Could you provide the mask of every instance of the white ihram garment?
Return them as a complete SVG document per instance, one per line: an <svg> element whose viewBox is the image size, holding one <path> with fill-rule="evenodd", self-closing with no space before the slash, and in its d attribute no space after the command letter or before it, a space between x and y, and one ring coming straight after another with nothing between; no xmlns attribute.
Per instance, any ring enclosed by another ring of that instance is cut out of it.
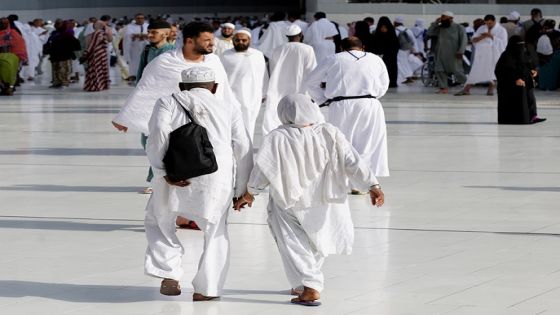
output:
<svg viewBox="0 0 560 315"><path fill-rule="evenodd" d="M415 69L411 68L410 60L411 50L407 50L399 49L397 56L398 70L398 75L397 82L401 83L407 80L407 78L412 77ZM409 38L415 42L413 50L417 51L417 46L416 42L415 37L412 31L408 29L401 25L396 28L397 38L400 33L404 31L408 34Z"/></svg>
<svg viewBox="0 0 560 315"><path fill-rule="evenodd" d="M230 39L225 39L221 34L218 36L214 37L214 54L221 56L226 51L233 48L233 44L232 39L233 37L228 38Z"/></svg>
<svg viewBox="0 0 560 315"><path fill-rule="evenodd" d="M333 39L325 39L333 37L338 34L336 27L332 22L325 18L323 18L310 24L307 30L304 35L304 42L309 44L313 47L316 57L317 62L321 63L323 59L331 55L335 54L335 45Z"/></svg>
<svg viewBox="0 0 560 315"><path fill-rule="evenodd" d="M146 251L145 268L146 274L158 277L180 280L183 273L181 261L184 250L175 232L174 218L178 215L183 215L194 220L204 234L204 250L200 260L198 272L193 281L194 292L209 296L220 296L229 266L229 241L226 224L228 210L233 196L239 196L244 192L253 163L251 141L245 129L239 109L223 102L206 89L196 88L175 94L183 105L179 105L171 96L158 99L149 123L150 135L147 144L146 151L154 172L153 191L147 206L145 223L148 246ZM216 172L190 179L191 184L186 187L170 186L163 178L166 174L162 160L168 148L170 133L189 121L182 106L186 106L197 123L205 127L210 141L213 146L218 168Z"/></svg>
<svg viewBox="0 0 560 315"><path fill-rule="evenodd" d="M493 39L487 38L473 44L476 50L472 66L467 79L466 84L473 84L483 82L495 81L496 79L494 71L497 62L507 45L508 39L507 30L497 23L490 32L494 37ZM483 33L488 32L488 27L485 25L479 27L473 36L473 39L477 38Z"/></svg>
<svg viewBox="0 0 560 315"><path fill-rule="evenodd" d="M240 103L242 116L250 136L254 136L255 123L262 103L263 96L268 86L268 74L264 56L260 51L251 48L244 52L238 52L233 49L228 50L221 56L221 60L227 74L229 82L235 96Z"/></svg>
<svg viewBox="0 0 560 315"><path fill-rule="evenodd" d="M310 73L316 66L316 61L314 52L312 47L306 44L295 42L290 42L277 49L269 60L270 76L265 102L265 109L263 121L263 135L267 134L281 124L277 114L277 110L278 102L286 95L298 93L305 93L306 88L305 83Z"/></svg>
<svg viewBox="0 0 560 315"><path fill-rule="evenodd" d="M319 291L323 289L324 278L321 269L324 258L331 254L351 254L353 240L353 226L347 201L347 188L346 179L351 175L354 182L359 183L359 188L367 190L369 186L378 183L368 166L336 127L321 122L323 118L316 106L308 97L300 94L296 105L287 110L282 100L279 106L279 113L284 124L265 137L258 153L248 186L250 194L258 194L269 185L268 223L279 250L290 285L294 288L302 285ZM298 113L303 104L301 97L308 98L307 113ZM291 115L294 119L282 119ZM301 127L311 123L313 126ZM303 117L299 122L297 116Z"/></svg>
<svg viewBox="0 0 560 315"><path fill-rule="evenodd" d="M362 158L367 161L375 176L389 176L386 123L382 106L379 100L388 91L389 79L386 67L382 59L373 54L355 50L348 52L342 52L328 58L313 71L307 81L308 92L318 105L329 99L340 96L352 96L373 95L376 99L354 99L332 102L329 107L327 121L340 129L347 139L358 152ZM326 89L321 88L321 82L326 82Z"/></svg>
<svg viewBox="0 0 560 315"><path fill-rule="evenodd" d="M149 42L145 40L132 39L133 35L137 35L141 34L146 35L148 32L147 28L149 24L145 22L143 25L139 25L134 22L126 25L126 32L124 36L123 43L123 55L124 59L128 62L129 68L129 72L131 76L135 76L137 74L141 56L144 48Z"/></svg>
<svg viewBox="0 0 560 315"><path fill-rule="evenodd" d="M285 32L287 28L290 24L285 21L277 21L275 22L270 22L268 28L264 30L262 37L259 40L259 44L256 48L262 52L269 59L277 49L279 47L283 45L288 42Z"/></svg>
<svg viewBox="0 0 560 315"><path fill-rule="evenodd" d="M218 87L216 96L227 104L239 108L239 104L234 96L228 81L227 76L218 56L211 54L205 55L203 61L198 63L185 60L182 52L179 48L175 50L163 53L150 62L146 67L140 80L133 91L129 95L123 107L113 120L115 122L127 127L132 131L137 131L149 135L148 122L152 113L155 104L158 99L179 91L178 85L181 80L181 73L182 71L195 66L202 66L210 68L214 71Z"/></svg>

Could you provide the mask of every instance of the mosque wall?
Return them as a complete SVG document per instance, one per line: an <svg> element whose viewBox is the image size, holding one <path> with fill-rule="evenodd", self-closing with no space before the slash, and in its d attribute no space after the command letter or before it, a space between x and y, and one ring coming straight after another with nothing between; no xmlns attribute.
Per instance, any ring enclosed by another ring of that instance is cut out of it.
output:
<svg viewBox="0 0 560 315"><path fill-rule="evenodd" d="M525 2L534 4L431 4L409 3L350 3L346 0L307 0L307 5L308 19L312 18L313 13L317 11L322 11L326 13L328 18L342 24L363 19L364 17L371 16L377 21L379 17L384 15L388 16L392 19L396 16L402 16L405 20L405 25L413 25L416 18L422 18L429 22L434 20L439 16L441 12L448 10L454 13L456 22L467 22L471 23L474 19L482 17L487 14L494 14L498 19L502 16L506 16L513 11L518 11L521 15L523 20L529 19L531 9L537 7L541 9L545 18L552 18L558 21L560 18L560 5L543 5L528 1Z"/></svg>

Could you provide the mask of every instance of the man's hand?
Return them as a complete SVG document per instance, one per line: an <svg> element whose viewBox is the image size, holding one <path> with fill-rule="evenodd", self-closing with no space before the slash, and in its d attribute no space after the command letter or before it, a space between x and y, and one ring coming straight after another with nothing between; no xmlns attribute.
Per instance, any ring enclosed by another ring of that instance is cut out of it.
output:
<svg viewBox="0 0 560 315"><path fill-rule="evenodd" d="M516 83L516 86L522 87L526 86L525 81L521 79L517 79L519 80L516 80L515 85Z"/></svg>
<svg viewBox="0 0 560 315"><path fill-rule="evenodd" d="M176 182L172 181L167 175L163 177L169 185L172 185L182 187L190 186L191 182L187 180L177 181Z"/></svg>
<svg viewBox="0 0 560 315"><path fill-rule="evenodd" d="M115 128L120 131L127 132L128 128L128 127L121 125L113 121L112 122L112 123Z"/></svg>
<svg viewBox="0 0 560 315"><path fill-rule="evenodd" d="M372 204L373 205L379 207L381 207L384 203L384 194L380 188L371 188L369 191L370 196Z"/></svg>
<svg viewBox="0 0 560 315"><path fill-rule="evenodd" d="M536 70L531 70L531 75L534 79L538 74L538 71Z"/></svg>
<svg viewBox="0 0 560 315"><path fill-rule="evenodd" d="M251 208L254 201L254 196L247 192L242 195L242 196L238 198L234 198L234 202L233 209L237 211L242 211L240 210L244 208L245 204Z"/></svg>

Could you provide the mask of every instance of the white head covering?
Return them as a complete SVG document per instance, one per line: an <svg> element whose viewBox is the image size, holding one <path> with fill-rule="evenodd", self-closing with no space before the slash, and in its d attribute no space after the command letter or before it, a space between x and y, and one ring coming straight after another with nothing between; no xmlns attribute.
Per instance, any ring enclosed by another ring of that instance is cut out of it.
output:
<svg viewBox="0 0 560 315"><path fill-rule="evenodd" d="M313 103L309 96L301 94L295 94L283 97L278 106L278 114L283 125L272 131L264 137L263 142L255 159L256 164L270 183L271 196L276 204L283 209L294 208L306 208L331 202L343 202L346 198L347 190L344 163L344 154L348 144L343 135L336 127L324 122L324 118L321 113L317 104ZM310 196L304 193L316 179L324 175L326 180L321 183L322 187L316 189L320 195Z"/></svg>
<svg viewBox="0 0 560 315"><path fill-rule="evenodd" d="M226 28L235 29L235 25L231 23L227 22L229 23L224 23L220 26L223 28Z"/></svg>
<svg viewBox="0 0 560 315"><path fill-rule="evenodd" d="M415 26L422 28L426 27L425 26L425 20L421 18L417 18L415 22Z"/></svg>
<svg viewBox="0 0 560 315"><path fill-rule="evenodd" d="M238 30L234 32L234 35L239 34L244 34L250 37L249 38L253 37L251 35L251 34L250 30L249 30L245 28L242 29Z"/></svg>
<svg viewBox="0 0 560 315"><path fill-rule="evenodd" d="M395 16L394 22L402 24L404 24L404 18L401 16L397 16L396 18Z"/></svg>
<svg viewBox="0 0 560 315"><path fill-rule="evenodd" d="M293 25L288 26L285 31L285 35L288 36L295 36L301 34L302 32L301 28L297 25L295 24L291 24Z"/></svg>
<svg viewBox="0 0 560 315"><path fill-rule="evenodd" d="M200 66L196 66L182 71L181 73L182 83L207 83L215 81L215 74L213 70L209 68Z"/></svg>
<svg viewBox="0 0 560 315"><path fill-rule="evenodd" d="M453 12L449 11L445 11L440 15L445 16L452 17L453 19L454 15Z"/></svg>
<svg viewBox="0 0 560 315"><path fill-rule="evenodd" d="M281 99L278 105L277 110L280 121L285 125L288 125L299 128L324 122L324 117L320 111L318 105L313 102L310 96L302 94L293 94L285 96Z"/></svg>
<svg viewBox="0 0 560 315"><path fill-rule="evenodd" d="M508 20L511 21L516 21L520 19L520 13L516 11L512 11L508 16Z"/></svg>

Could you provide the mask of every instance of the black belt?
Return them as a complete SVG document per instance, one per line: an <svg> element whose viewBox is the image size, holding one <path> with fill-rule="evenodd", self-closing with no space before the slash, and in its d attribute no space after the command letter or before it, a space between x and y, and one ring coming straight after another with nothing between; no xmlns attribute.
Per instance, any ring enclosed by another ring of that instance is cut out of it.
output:
<svg viewBox="0 0 560 315"><path fill-rule="evenodd" d="M376 99L376 97L371 95L362 95L360 96L338 96L331 99L329 99L323 103L319 105L319 107L323 107L328 106L333 102L334 102L351 99Z"/></svg>

